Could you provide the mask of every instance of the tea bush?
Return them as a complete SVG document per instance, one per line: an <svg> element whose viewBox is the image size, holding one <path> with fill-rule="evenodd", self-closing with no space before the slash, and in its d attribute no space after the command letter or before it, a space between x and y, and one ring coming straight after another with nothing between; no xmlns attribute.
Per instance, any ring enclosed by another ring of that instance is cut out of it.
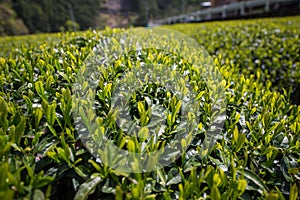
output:
<svg viewBox="0 0 300 200"><path fill-rule="evenodd" d="M105 165L88 151L79 138L72 115L72 88L81 65L102 36L113 36L123 30L107 29L101 32L90 31L74 33L34 35L30 36L0 38L1 53L0 64L0 199L176 199L297 199L300 191L299 153L300 119L300 107L290 101L292 95L296 99L299 86L299 37L300 17L295 17L223 22L215 22L200 24L167 26L169 28L181 31L193 37L213 55L214 63L225 79L226 97L226 118L222 131L208 151L201 151L201 143L206 134L201 127L207 124L205 113L211 111L208 103L204 104L203 110L204 116L199 125L199 132L181 157L168 166L152 172L142 173L129 173L116 171ZM100 107L97 111L102 128L115 142L117 146L127 149L140 149L142 142L127 136L116 128L115 120L109 111L109 102L111 95L112 86L121 72L128 69L127 59L124 55L99 82L97 95ZM131 102L133 115L140 120L147 111L144 99L137 99ZM184 64L190 71L198 85L195 90L204 101L209 99L201 78L193 69ZM155 56L158 52L150 50L140 58L152 62L158 62ZM136 93L137 97L142 93L148 94L157 89L156 85L149 85ZM161 95L157 97L163 102L171 97L163 90ZM162 55L161 59L168 65L168 55ZM158 141L156 148L164 141ZM292 85L292 90L287 89Z"/></svg>
<svg viewBox="0 0 300 200"><path fill-rule="evenodd" d="M274 18L268 19L246 20L234 21L225 23L221 22L197 24L190 24L185 26L177 25L168 27L179 31L191 36L201 44L211 55L221 55L223 59L222 62L228 59L237 67L239 71L247 77L254 75L264 83L268 80L272 82L272 88L283 92L282 87L287 90L292 89L292 93L291 100L295 103L299 105L300 87L299 89L300 77L299 69L300 53L300 39L299 31L300 23L298 19L288 18Z"/></svg>

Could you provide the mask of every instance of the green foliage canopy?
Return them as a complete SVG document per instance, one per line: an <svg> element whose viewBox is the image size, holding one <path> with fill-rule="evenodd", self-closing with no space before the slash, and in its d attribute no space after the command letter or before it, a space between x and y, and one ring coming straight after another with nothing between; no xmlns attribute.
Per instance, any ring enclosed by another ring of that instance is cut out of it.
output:
<svg viewBox="0 0 300 200"><path fill-rule="evenodd" d="M168 167L152 172L139 174L116 172L91 155L82 143L74 127L75 123L71 116L72 108L72 86L80 67L101 37L112 36L122 30L116 29L107 29L101 32L90 31L47 34L0 38L0 116L0 199L68 199L196 199L206 198L215 199L286 199L296 200L299 196L300 124L300 106L291 103L289 90L280 89L281 85L275 81L277 73L282 75L283 82L294 83L295 78L299 76L299 31L300 17L295 17L271 19L208 23L196 25L168 26L194 37L199 43L203 44L214 57L214 63L224 77L226 86L226 118L222 131L209 151L201 152L201 143L206 133L202 131L209 117L206 113L210 113L209 97L201 78L201 72L189 71L201 105L201 123L196 138L182 156ZM99 81L97 97L97 112L102 131L115 141L120 148L140 150L144 141L139 141L119 130L112 115L109 111L109 103L114 82L124 70L129 70L128 55L121 55L119 60L107 70ZM165 54L155 58L156 51L149 49L140 56L141 62L158 62L171 65L172 58ZM144 100L134 97L132 104L136 109L136 119L148 113ZM163 141L159 140L152 148L159 148ZM152 91L156 88L149 85L148 89L139 92ZM190 67L189 63L181 62L183 67ZM160 98L169 97L165 92ZM241 59L238 63L235 55Z"/></svg>
<svg viewBox="0 0 300 200"><path fill-rule="evenodd" d="M68 20L73 20L79 24L80 28L85 29L89 28L94 26L94 19L96 15L99 11L102 1L94 0L42 0L38 1L34 0L13 0L13 7L16 11L19 17L23 19L31 33L44 32L55 32L60 31L60 28L64 26Z"/></svg>

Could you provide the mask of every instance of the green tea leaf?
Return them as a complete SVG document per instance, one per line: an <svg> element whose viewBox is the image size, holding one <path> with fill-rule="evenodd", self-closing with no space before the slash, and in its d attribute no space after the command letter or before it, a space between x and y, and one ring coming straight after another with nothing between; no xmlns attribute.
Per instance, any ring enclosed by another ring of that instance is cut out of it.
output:
<svg viewBox="0 0 300 200"><path fill-rule="evenodd" d="M7 104L3 98L1 96L0 98L0 124L6 129L8 126L7 113L8 115L8 108Z"/></svg>
<svg viewBox="0 0 300 200"><path fill-rule="evenodd" d="M21 119L15 130L15 135L14 140L18 145L20 142L21 138L23 135L25 130L26 124L26 119L25 117L21 117Z"/></svg>
<svg viewBox="0 0 300 200"><path fill-rule="evenodd" d="M46 113L46 118L49 125L53 127L54 123L55 123L56 115L56 104L55 102L53 103L52 104L48 106Z"/></svg>
<svg viewBox="0 0 300 200"><path fill-rule="evenodd" d="M41 190L37 189L35 190L34 190L33 194L33 198L31 199L36 200L44 200L45 198L44 194Z"/></svg>
<svg viewBox="0 0 300 200"><path fill-rule="evenodd" d="M255 174L251 171L246 169L244 169L243 173L245 178L250 181L251 181L258 187L257 190L260 194L263 194L269 191L268 187L265 184L262 179Z"/></svg>
<svg viewBox="0 0 300 200"><path fill-rule="evenodd" d="M139 130L138 135L139 138L144 138L145 139L149 137L149 129L147 127L143 127Z"/></svg>
<svg viewBox="0 0 300 200"><path fill-rule="evenodd" d="M290 189L290 198L288 199L293 200L297 200L298 198L299 188L297 187L297 183L291 183L290 186L291 184Z"/></svg>
<svg viewBox="0 0 300 200"><path fill-rule="evenodd" d="M44 92L45 92L42 81L38 81L36 82L35 83L35 88L37 92L41 98L44 98Z"/></svg>
<svg viewBox="0 0 300 200"><path fill-rule="evenodd" d="M54 179L54 177L44 176L46 177L38 177L36 181L33 183L33 187L36 188L41 188L45 186L50 184Z"/></svg>
<svg viewBox="0 0 300 200"><path fill-rule="evenodd" d="M210 195L211 199L216 200L220 200L221 198L220 192L219 191L217 187L216 186L213 186L212 190L211 188L211 194Z"/></svg>
<svg viewBox="0 0 300 200"><path fill-rule="evenodd" d="M93 193L96 187L99 183L103 181L100 177L95 177L93 178L88 180L82 184L80 186L74 198L74 200L85 200L87 199L89 195Z"/></svg>
<svg viewBox="0 0 300 200"><path fill-rule="evenodd" d="M42 109L40 108L36 108L34 112L35 120L35 127L37 128L38 127L43 115Z"/></svg>

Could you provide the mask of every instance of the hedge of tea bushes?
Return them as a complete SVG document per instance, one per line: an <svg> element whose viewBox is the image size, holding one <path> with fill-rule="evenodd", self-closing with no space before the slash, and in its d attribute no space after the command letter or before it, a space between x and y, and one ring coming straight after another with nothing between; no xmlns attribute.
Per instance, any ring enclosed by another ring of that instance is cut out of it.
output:
<svg viewBox="0 0 300 200"><path fill-rule="evenodd" d="M168 26L194 36L213 55L214 63L225 79L226 97L226 118L222 131L209 151L203 152L201 144L206 133L201 130L180 158L168 166L152 172L138 174L115 171L98 160L88 151L79 138L72 116L72 89L78 70L100 38L104 35L112 36L121 30L106 29L102 32L92 32L26 36L14 38L0 38L2 49L0 63L0 199L158 199L297 199L299 195L299 165L300 107L291 103L290 98L295 94L287 89L276 88L285 83L297 83L295 77L299 75L299 55L294 53L299 49L299 30L295 24L299 24L299 17L225 22L216 22L201 24ZM138 150L143 141L138 141L117 130L114 119L109 117L109 102L111 91L109 85L99 84L99 100L102 106L98 111L103 120L103 128L112 132L118 146L126 149L133 143ZM111 73L104 81L112 81L122 70L126 70L125 58L119 58L122 62L109 68ZM158 53L154 50L143 55L142 59L153 60L153 55ZM204 99L210 99L207 91L202 87L203 94ZM201 77L193 76L194 80L203 85ZM274 40L270 39L273 35L264 34L264 29L273 33ZM286 78L273 81L280 73ZM252 30L251 36L244 36L246 30ZM253 45L252 41L260 41L259 46ZM209 102L202 108L209 110ZM269 59L264 59L271 54L276 56ZM267 43L277 41L278 46ZM281 46L284 53L278 54ZM171 98L163 93L162 98ZM275 31L279 26L281 31ZM250 70L244 67L246 63ZM167 58L168 54L161 57ZM240 59L236 57L239 53ZM206 125L204 120L202 126Z"/></svg>
<svg viewBox="0 0 300 200"><path fill-rule="evenodd" d="M300 77L299 71L300 59L300 17L287 17L285 18L275 18L265 19L229 21L225 23L221 22L196 24L189 24L184 26L178 25L168 27L179 31L191 36L201 44L211 55L222 55L223 59L229 59L238 68L240 72L248 77L253 74L264 83L268 80L272 82L272 89L276 88L283 92L282 87L287 90L291 89L292 93L291 100L295 103L299 105Z"/></svg>

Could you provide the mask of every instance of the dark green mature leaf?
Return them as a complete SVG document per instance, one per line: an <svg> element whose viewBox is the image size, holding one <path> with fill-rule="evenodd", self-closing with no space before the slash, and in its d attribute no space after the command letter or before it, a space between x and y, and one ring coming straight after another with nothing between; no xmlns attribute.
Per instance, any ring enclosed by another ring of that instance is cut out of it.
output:
<svg viewBox="0 0 300 200"><path fill-rule="evenodd" d="M7 104L3 98L1 96L0 98L0 123L2 126L3 127L6 129L8 125L7 115L8 113L8 108Z"/></svg>
<svg viewBox="0 0 300 200"><path fill-rule="evenodd" d="M15 130L15 134L14 139L17 144L19 144L22 136L23 136L26 126L26 119L25 117L21 117L21 119Z"/></svg>
<svg viewBox="0 0 300 200"><path fill-rule="evenodd" d="M239 172L243 174L246 179L247 180L252 182L257 186L255 187L257 191L258 192L262 194L266 193L270 190L268 188L260 177L259 178L256 174L249 170L246 169L245 168L243 172L239 171ZM247 187L248 189L248 184Z"/></svg>

